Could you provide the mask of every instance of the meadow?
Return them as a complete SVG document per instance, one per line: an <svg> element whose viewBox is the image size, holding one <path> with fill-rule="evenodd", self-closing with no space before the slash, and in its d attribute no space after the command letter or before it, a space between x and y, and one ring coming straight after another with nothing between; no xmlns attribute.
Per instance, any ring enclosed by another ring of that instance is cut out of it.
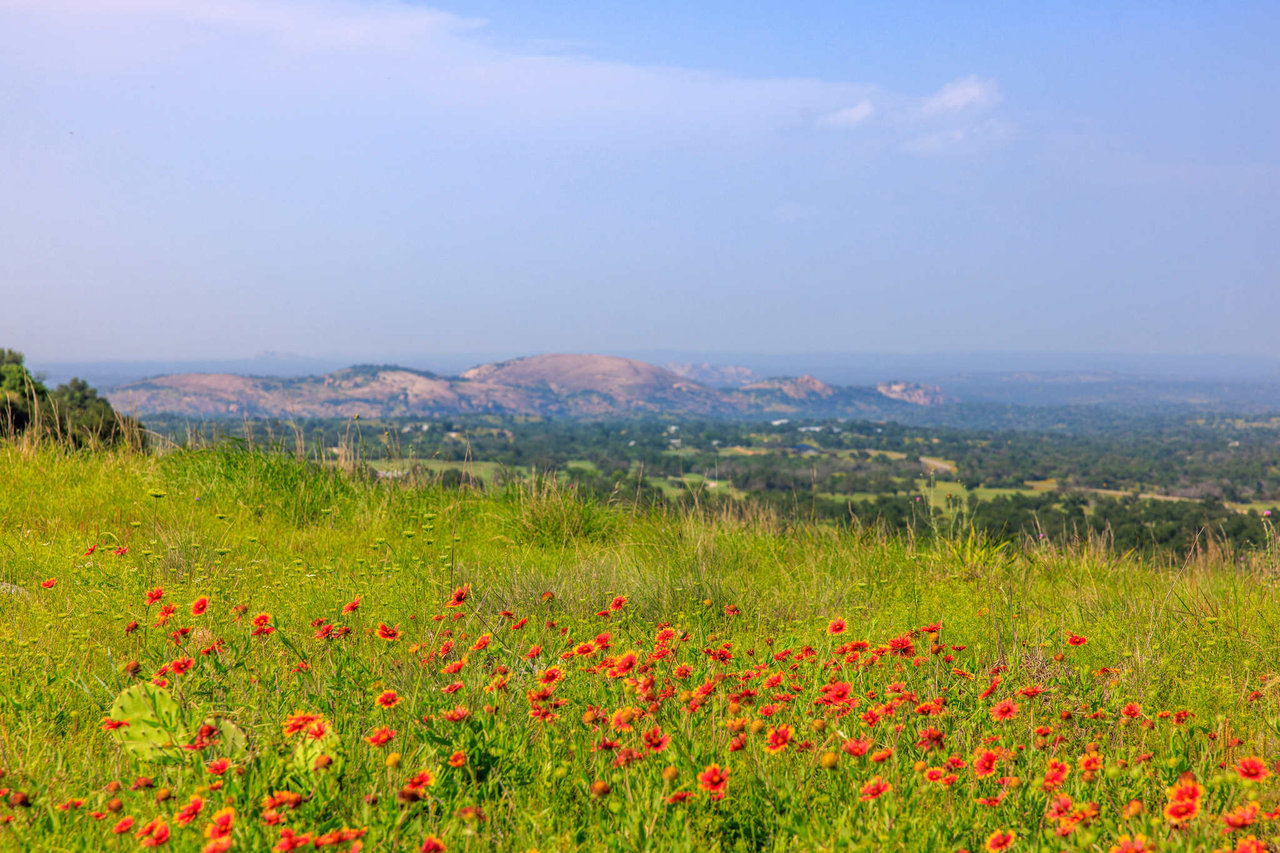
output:
<svg viewBox="0 0 1280 853"><path fill-rule="evenodd" d="M0 849L27 850L617 850L1274 850L1280 813L1280 602L1274 530L1266 547L1242 555L1203 548L1185 560L1118 554L1093 541L1017 549L965 533L918 542L873 528L797 523L745 505L657 509L587 500L557 479L528 480L485 491L414 485L321 468L285 454L219 447L158 453L88 452L9 442L0 456Z"/></svg>

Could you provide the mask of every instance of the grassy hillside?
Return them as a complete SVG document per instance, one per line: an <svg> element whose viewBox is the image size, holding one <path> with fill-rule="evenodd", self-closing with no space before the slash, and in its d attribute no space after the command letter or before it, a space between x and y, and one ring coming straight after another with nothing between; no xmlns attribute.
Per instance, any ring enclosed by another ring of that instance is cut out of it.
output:
<svg viewBox="0 0 1280 853"><path fill-rule="evenodd" d="M1274 548L1232 565L1205 556L1186 564L1154 564L1085 547L1016 553L964 538L919 547L869 531L783 525L765 515L649 514L580 500L553 481L494 493L416 489L340 476L281 456L206 449L161 455L79 454L0 445L0 703L0 849L288 850L295 841L337 850L629 850L1000 849L1033 850L1111 850L1125 835L1163 850L1232 847L1246 835L1271 840L1280 734L1280 612ZM1243 807L1231 834L1221 816Z"/></svg>

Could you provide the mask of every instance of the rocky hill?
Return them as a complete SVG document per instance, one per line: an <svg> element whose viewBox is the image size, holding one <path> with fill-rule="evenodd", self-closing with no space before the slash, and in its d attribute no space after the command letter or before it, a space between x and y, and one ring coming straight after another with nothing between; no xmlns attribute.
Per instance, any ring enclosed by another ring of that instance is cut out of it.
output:
<svg viewBox="0 0 1280 853"><path fill-rule="evenodd" d="M230 374L180 374L157 377L119 386L109 396L119 411L140 414L166 413L196 417L377 417L422 416L452 413L492 413L583 417L658 414L737 417L782 413L819 416L891 414L906 407L931 404L941 399L934 393L912 393L904 383L884 383L882 389L832 386L810 376L761 380L730 390L716 389L659 366L612 356L555 354L537 356L477 366L454 378L396 366L355 366L320 376L293 378L249 377Z"/></svg>

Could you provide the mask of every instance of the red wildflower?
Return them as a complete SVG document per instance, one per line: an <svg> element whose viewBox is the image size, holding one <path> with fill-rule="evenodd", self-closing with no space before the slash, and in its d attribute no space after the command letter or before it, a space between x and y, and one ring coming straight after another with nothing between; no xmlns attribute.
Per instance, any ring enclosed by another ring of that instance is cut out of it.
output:
<svg viewBox="0 0 1280 853"><path fill-rule="evenodd" d="M1262 758L1254 756L1250 756L1241 759L1237 765L1236 771L1240 778L1260 782L1268 778L1271 774Z"/></svg>
<svg viewBox="0 0 1280 853"><path fill-rule="evenodd" d="M1075 634L1071 632L1068 632L1068 644L1072 646L1082 646L1088 642L1087 638Z"/></svg>
<svg viewBox="0 0 1280 853"><path fill-rule="evenodd" d="M380 727L369 736L365 738L366 742L376 747L383 746L395 736L396 731L386 727Z"/></svg>
<svg viewBox="0 0 1280 853"><path fill-rule="evenodd" d="M884 794L892 790L892 785L883 779L881 776L877 775L864 784L860 790L861 795L859 799L862 801L870 801L878 798Z"/></svg>
<svg viewBox="0 0 1280 853"><path fill-rule="evenodd" d="M40 586L47 589L55 586L57 582L55 578L50 578L41 582Z"/></svg>
<svg viewBox="0 0 1280 853"><path fill-rule="evenodd" d="M985 849L994 853L1005 850L1012 846L1017 837L1011 832L1001 830L997 830L987 837L985 844Z"/></svg>
<svg viewBox="0 0 1280 853"><path fill-rule="evenodd" d="M157 587L146 592L145 597L145 602L148 607L156 603L163 597L164 593L161 588Z"/></svg>
<svg viewBox="0 0 1280 853"><path fill-rule="evenodd" d="M998 721L1003 721L1011 719L1015 716L1020 706L1011 699L1005 699L998 703L990 709L990 714L992 718Z"/></svg>
<svg viewBox="0 0 1280 853"><path fill-rule="evenodd" d="M666 749L670 742L671 738L663 732L660 726L656 726L644 733L643 740L649 752L655 753L659 753Z"/></svg>
<svg viewBox="0 0 1280 853"><path fill-rule="evenodd" d="M351 613L357 610L362 602L361 598L358 597L353 600L345 604L342 608L342 613L347 614Z"/></svg>
<svg viewBox="0 0 1280 853"><path fill-rule="evenodd" d="M842 618L836 618L830 622L828 629L828 633L832 635L840 634L845 632L847 628L847 622Z"/></svg>
<svg viewBox="0 0 1280 853"><path fill-rule="evenodd" d="M470 585L466 584L458 588L454 591L450 600L445 606L449 608L455 608L461 606L469 595L470 589Z"/></svg>
<svg viewBox="0 0 1280 853"><path fill-rule="evenodd" d="M223 758L209 762L206 768L207 772L213 775L223 775L230 767L229 759Z"/></svg>
<svg viewBox="0 0 1280 853"><path fill-rule="evenodd" d="M722 768L717 764L713 763L704 769L697 777L702 790L706 791L712 799L718 800L724 798L727 787L727 779L729 772L729 768Z"/></svg>
<svg viewBox="0 0 1280 853"><path fill-rule="evenodd" d="M386 709L391 709L401 702L402 698L393 690L386 690L376 698L376 704Z"/></svg>
<svg viewBox="0 0 1280 853"><path fill-rule="evenodd" d="M192 605L191 612L193 616L199 616L204 614L208 608L209 602L208 598L203 596L196 599L196 600Z"/></svg>
<svg viewBox="0 0 1280 853"><path fill-rule="evenodd" d="M775 754L784 750L793 738L795 732L794 727L787 725L768 728L767 736L766 751L772 754Z"/></svg>
<svg viewBox="0 0 1280 853"><path fill-rule="evenodd" d="M443 841L435 835L429 835L424 840L420 849L420 853L444 853L447 849Z"/></svg>
<svg viewBox="0 0 1280 853"><path fill-rule="evenodd" d="M388 641L395 641L402 635L398 629L389 627L385 623L380 623L376 634L381 638Z"/></svg>

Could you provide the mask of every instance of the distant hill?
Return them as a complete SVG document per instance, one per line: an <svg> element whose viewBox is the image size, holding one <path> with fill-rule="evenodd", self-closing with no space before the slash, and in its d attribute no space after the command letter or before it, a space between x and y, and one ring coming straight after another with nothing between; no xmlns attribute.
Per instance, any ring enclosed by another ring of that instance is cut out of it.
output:
<svg viewBox="0 0 1280 853"><path fill-rule="evenodd" d="M479 365L454 378L396 366L361 365L318 376L286 378L254 377L223 373L189 373L161 376L121 385L112 390L109 400L121 411L140 414L164 413L203 418L230 417L376 417L421 416L452 413L491 413L583 417L659 414L730 417L785 413L800 416L883 416L942 401L939 389L907 383L884 383L884 388L831 386L810 376L761 380L733 389L718 389L649 363L611 356L554 354Z"/></svg>

